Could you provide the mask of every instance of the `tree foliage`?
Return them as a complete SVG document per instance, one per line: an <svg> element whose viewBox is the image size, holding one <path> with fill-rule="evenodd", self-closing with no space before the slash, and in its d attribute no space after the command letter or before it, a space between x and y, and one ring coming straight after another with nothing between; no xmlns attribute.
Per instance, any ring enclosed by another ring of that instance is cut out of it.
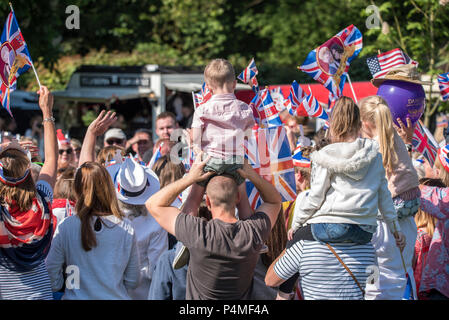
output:
<svg viewBox="0 0 449 320"><path fill-rule="evenodd" d="M420 70L433 76L440 72L449 71L449 4L443 5L437 0L413 0L395 1L373 0L323 0L317 1L276 0L118 0L17 0L13 3L18 21L43 83L49 85L51 89L61 89L65 87L72 72L81 64L138 65L149 63L169 65L204 66L210 58L223 57L232 61L238 73L254 56L259 70L258 80L262 85L276 83L287 83L295 79L299 82L312 80L295 68L303 62L309 52L350 24L356 25L364 36L364 47L359 57L353 61L350 70L351 77L354 81L371 79L365 60L367 56L377 54L378 50L386 51L399 47L419 63ZM80 29L67 29L65 24L68 15L65 8L70 5L77 5L80 11ZM370 5L378 6L383 28L368 29L366 23L369 13L366 8ZM30 72L19 78L19 86L35 89L34 75ZM3 1L0 5L0 16L5 17L9 11L8 3Z"/></svg>

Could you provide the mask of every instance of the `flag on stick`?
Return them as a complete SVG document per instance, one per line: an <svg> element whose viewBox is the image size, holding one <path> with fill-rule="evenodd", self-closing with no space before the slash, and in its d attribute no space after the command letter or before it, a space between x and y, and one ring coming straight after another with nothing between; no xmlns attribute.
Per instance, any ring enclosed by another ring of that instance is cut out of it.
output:
<svg viewBox="0 0 449 320"><path fill-rule="evenodd" d="M438 79L439 87L442 97L443 101L449 100L449 73L445 73L443 74L439 74L437 78Z"/></svg>
<svg viewBox="0 0 449 320"><path fill-rule="evenodd" d="M306 73L314 79L322 84L338 98L342 95L343 90L350 64L358 55L362 49L363 45L362 40L362 34L353 24L346 28L320 46L310 52L302 65L298 68Z"/></svg>
<svg viewBox="0 0 449 320"><path fill-rule="evenodd" d="M1 56L0 63L0 71L1 85L0 89L1 93L1 102L3 106L8 112L12 116L10 108L10 93L17 89L17 78L31 67L34 69L33 63L26 44L19 27L13 9L9 14L6 21L0 41L1 48L0 51Z"/></svg>

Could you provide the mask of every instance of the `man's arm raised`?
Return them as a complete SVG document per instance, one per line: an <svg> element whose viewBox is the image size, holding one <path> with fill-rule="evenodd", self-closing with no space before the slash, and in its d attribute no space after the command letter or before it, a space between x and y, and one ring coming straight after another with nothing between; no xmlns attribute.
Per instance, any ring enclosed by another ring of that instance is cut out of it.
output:
<svg viewBox="0 0 449 320"><path fill-rule="evenodd" d="M245 161L242 169L238 169L237 171L242 177L251 181L259 192L263 202L254 212L264 212L270 219L272 229L277 219L281 207L282 197L273 185L264 179Z"/></svg>
<svg viewBox="0 0 449 320"><path fill-rule="evenodd" d="M181 211L178 208L170 206L180 194L187 188L194 183L205 180L211 176L213 172L204 173L203 169L209 159L201 160L201 153L196 159L191 168L188 174L181 179L169 184L149 198L146 202L146 208L159 224L163 228L168 232L175 236L175 225L177 217Z"/></svg>

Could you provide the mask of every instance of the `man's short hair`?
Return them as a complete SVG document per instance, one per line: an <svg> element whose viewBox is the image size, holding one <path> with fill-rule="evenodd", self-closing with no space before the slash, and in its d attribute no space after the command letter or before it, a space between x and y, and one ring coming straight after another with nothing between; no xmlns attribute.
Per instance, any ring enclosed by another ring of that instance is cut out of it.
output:
<svg viewBox="0 0 449 320"><path fill-rule="evenodd" d="M135 135L139 133L144 133L146 134L151 138L152 135L151 130L144 128L140 128L138 129L134 132L134 136Z"/></svg>
<svg viewBox="0 0 449 320"><path fill-rule="evenodd" d="M223 87L225 83L230 83L234 82L236 78L234 69L231 63L224 59L214 59L207 65L204 71L204 76L206 84L212 87L219 87L219 88Z"/></svg>
<svg viewBox="0 0 449 320"><path fill-rule="evenodd" d="M173 113L169 111L167 111L160 113L156 118L156 122L161 119L164 119L169 117L173 119L174 122L176 122L176 117L174 113L173 115Z"/></svg>
<svg viewBox="0 0 449 320"><path fill-rule="evenodd" d="M235 208L235 206L238 194L238 188L237 184L233 178L229 176L225 175L219 175L211 178L208 183L206 187L206 193L210 200L212 205L218 207L222 207L227 209L231 209Z"/></svg>

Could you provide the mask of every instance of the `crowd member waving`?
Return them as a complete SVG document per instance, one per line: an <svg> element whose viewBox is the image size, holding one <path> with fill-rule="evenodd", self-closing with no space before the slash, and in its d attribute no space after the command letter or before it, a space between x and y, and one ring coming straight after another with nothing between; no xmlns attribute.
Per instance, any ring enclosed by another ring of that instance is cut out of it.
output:
<svg viewBox="0 0 449 320"><path fill-rule="evenodd" d="M44 141L45 161L35 184L31 176L30 161L26 151L16 142L1 145L0 156L0 280L0 299L52 299L50 280L44 261L48 252L56 223L51 208L53 189L56 179L58 152L54 120L52 113L53 103L53 96L46 87L42 86L38 92L39 96L39 106L42 112L44 135Z"/></svg>

